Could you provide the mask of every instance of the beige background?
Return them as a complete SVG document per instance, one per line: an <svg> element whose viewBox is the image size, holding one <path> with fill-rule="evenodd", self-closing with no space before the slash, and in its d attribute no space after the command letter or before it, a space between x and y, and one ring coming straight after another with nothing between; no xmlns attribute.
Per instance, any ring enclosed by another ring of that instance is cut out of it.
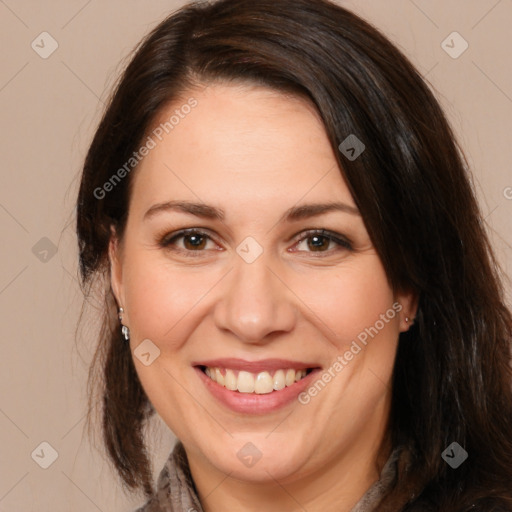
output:
<svg viewBox="0 0 512 512"><path fill-rule="evenodd" d="M83 341L75 346L74 331L82 298L78 287L73 214L79 168L108 93L126 55L150 28L184 1L163 0L138 1L132 0L0 0L0 69L1 149L0 225L2 237L0 276L1 351L0 363L0 433L1 437L0 512L130 511L142 501L126 498L100 451L93 447L83 432L85 408L85 376L94 340ZM429 81L447 111L473 169L475 185L499 257L508 275L512 274L512 229L509 221L512 210L512 81L511 52L512 0L357 0L339 2L370 20L402 48ZM158 422L154 444L156 474L174 442L168 431ZM458 31L470 46L457 60L449 56L440 44L454 31ZM58 452L58 457L48 469L42 469L30 455L45 440ZM58 42L58 49L45 60L30 45L45 30Z"/></svg>

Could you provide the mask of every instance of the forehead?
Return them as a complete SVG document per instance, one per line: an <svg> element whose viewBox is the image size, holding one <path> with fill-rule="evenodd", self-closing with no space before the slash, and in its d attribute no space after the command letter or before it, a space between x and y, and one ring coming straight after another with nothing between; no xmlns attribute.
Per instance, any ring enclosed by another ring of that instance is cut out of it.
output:
<svg viewBox="0 0 512 512"><path fill-rule="evenodd" d="M242 85L212 84L203 89L194 89L181 95L180 99L166 106L160 113L149 134L155 144L136 169L132 191L134 202L150 203L169 199L175 196L197 199L227 200L231 198L249 204L259 199L261 204L273 204L300 200L302 196L308 195L308 199L342 200L349 204L354 204L342 177L336 158L318 113L306 99L283 94L274 90L258 86Z"/></svg>

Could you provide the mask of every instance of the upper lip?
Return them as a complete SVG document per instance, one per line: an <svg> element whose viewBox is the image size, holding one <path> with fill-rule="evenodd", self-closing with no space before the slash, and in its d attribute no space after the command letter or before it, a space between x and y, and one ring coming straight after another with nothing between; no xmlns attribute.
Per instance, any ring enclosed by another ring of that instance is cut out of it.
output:
<svg viewBox="0 0 512 512"><path fill-rule="evenodd" d="M191 363L194 366L202 366L216 368L223 368L249 372L253 373L257 373L268 370L291 369L299 370L317 368L320 366L315 363L302 362L282 359L267 359L255 361L251 361L235 358L219 358L221 359L208 360Z"/></svg>

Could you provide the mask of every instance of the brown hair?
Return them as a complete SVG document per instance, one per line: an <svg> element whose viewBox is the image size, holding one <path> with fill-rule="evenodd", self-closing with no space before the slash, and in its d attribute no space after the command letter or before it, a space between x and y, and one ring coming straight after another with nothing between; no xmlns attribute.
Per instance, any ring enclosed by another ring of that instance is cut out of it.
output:
<svg viewBox="0 0 512 512"><path fill-rule="evenodd" d="M121 77L92 142L85 161L77 205L77 225L82 283L91 287L96 278L106 285L100 292L106 300L103 326L90 375L91 388L99 385L103 408L103 437L109 455L127 488L152 493L152 473L144 437L144 427L154 411L138 379L128 345L122 341L113 296L109 286L108 247L112 225L122 237L128 208L130 175L104 197L98 200L94 193L129 159L163 107L191 87L218 81L249 82L308 97L318 110L344 176L393 288L415 290L419 295L419 312L413 328L400 336L393 381L390 435L393 446L403 445L409 461L401 465L396 483L380 504L379 510L417 510L426 505L442 511L512 510L512 402L510 356L512 317L505 304L498 270L459 148L437 101L408 59L379 32L354 14L326 0L223 0L191 3L165 19L145 38ZM444 462L440 454L455 440L470 454L468 460L455 471ZM365 143L367 149L354 161L344 158L337 146L352 133Z"/></svg>

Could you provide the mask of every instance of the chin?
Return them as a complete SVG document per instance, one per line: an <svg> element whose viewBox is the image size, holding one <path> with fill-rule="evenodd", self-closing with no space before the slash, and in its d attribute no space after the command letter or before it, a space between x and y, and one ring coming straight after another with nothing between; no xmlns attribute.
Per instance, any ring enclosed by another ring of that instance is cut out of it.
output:
<svg viewBox="0 0 512 512"><path fill-rule="evenodd" d="M225 439L225 444L218 444L213 449L209 449L205 455L215 467L224 473L241 480L255 482L266 482L290 478L303 468L308 456L304 449L305 444L291 438L289 434L273 434L265 433L236 434L231 438Z"/></svg>

